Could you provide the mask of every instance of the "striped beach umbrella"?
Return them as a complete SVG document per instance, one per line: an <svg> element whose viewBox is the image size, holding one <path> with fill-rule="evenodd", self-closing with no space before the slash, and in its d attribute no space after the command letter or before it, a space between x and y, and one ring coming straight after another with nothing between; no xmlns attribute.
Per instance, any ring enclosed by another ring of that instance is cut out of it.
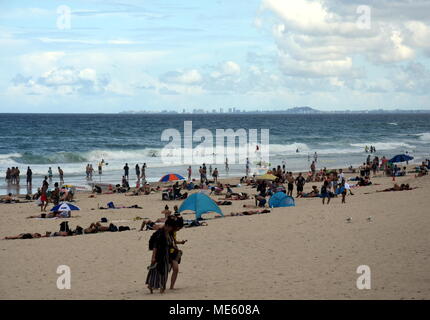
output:
<svg viewBox="0 0 430 320"><path fill-rule="evenodd" d="M172 173L170 173L165 175L158 181L163 182L165 182L181 180L185 180L185 178L178 174Z"/></svg>

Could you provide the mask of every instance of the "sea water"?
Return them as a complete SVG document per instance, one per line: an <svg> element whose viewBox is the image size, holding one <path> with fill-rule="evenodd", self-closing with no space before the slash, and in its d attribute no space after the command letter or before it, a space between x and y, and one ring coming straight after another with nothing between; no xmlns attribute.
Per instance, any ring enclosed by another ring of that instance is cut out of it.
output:
<svg viewBox="0 0 430 320"><path fill-rule="evenodd" d="M372 145L377 149L375 155L389 157L406 152L415 157L414 162L430 157L430 114L314 114L302 115L280 114L0 114L0 171L2 175L0 182L0 195L9 191L4 179L7 167L19 167L21 174L21 194L25 189L25 174L28 165L33 171L33 192L38 188L50 166L54 173L54 181L58 181L58 165L64 170L66 183L84 187L90 185L86 179L85 168L90 162L95 170L92 182L117 184L121 182L125 162L130 166L130 185L136 184L134 165L147 163L146 176L148 181L157 181L164 174L173 172L186 176L189 163L163 163L160 151L168 144L160 138L164 129L174 129L184 132L184 121L192 121L193 131L203 128L211 130L215 136L215 129L270 129L270 167L285 164L288 171L308 171L315 151L318 155L317 167L338 168L361 164L369 154L364 152L364 147ZM213 169L217 166L221 177L245 175L245 162L235 163L235 159L229 157L229 172L227 176L223 163L212 164ZM97 175L97 165L103 158L108 165L104 166L102 176ZM198 169L200 164L192 163L193 177L198 177ZM194 142L195 147L200 142Z"/></svg>

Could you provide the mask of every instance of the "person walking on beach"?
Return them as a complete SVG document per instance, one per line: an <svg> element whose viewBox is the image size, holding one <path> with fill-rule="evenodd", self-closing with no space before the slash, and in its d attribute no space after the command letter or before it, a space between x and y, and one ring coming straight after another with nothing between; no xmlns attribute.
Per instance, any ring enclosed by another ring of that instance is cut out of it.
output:
<svg viewBox="0 0 430 320"><path fill-rule="evenodd" d="M26 183L27 181L27 186L31 186L32 184L32 171L30 167L28 166L27 172L26 174L27 178Z"/></svg>
<svg viewBox="0 0 430 320"><path fill-rule="evenodd" d="M128 163L126 163L123 169L124 169L124 176L128 181L129 177L129 168Z"/></svg>
<svg viewBox="0 0 430 320"><path fill-rule="evenodd" d="M314 161L317 162L318 157L317 152L314 152Z"/></svg>
<svg viewBox="0 0 430 320"><path fill-rule="evenodd" d="M303 188L306 182L305 178L302 175L302 173L299 173L299 175L295 180L297 191L297 197L301 196L303 192Z"/></svg>
<svg viewBox="0 0 430 320"><path fill-rule="evenodd" d="M169 252L169 260L172 270L170 289L173 290L175 285L176 280L179 272L179 265L181 261L182 254L182 250L179 250L177 244L186 244L187 240L178 241L176 236L178 231L179 231L184 227L183 219L177 211L176 205L175 212L174 216L175 224L173 232L171 234L173 240L172 245Z"/></svg>
<svg viewBox="0 0 430 320"><path fill-rule="evenodd" d="M250 163L249 158L246 158L246 177L248 177L250 172Z"/></svg>
<svg viewBox="0 0 430 320"><path fill-rule="evenodd" d="M170 249L173 245L172 233L175 227L175 223L174 219L169 217L165 220L164 226L153 233L149 241L149 248L152 252L151 263L148 269L148 274L146 280L146 284L151 294L152 294L154 289L160 289L160 293L164 293L165 291L168 278L170 263L169 259Z"/></svg>
<svg viewBox="0 0 430 320"><path fill-rule="evenodd" d="M192 173L192 168L190 165L187 170L188 172L188 180L191 181Z"/></svg>
<svg viewBox="0 0 430 320"><path fill-rule="evenodd" d="M225 163L225 170L228 175L229 169L228 158L226 156Z"/></svg>
<svg viewBox="0 0 430 320"><path fill-rule="evenodd" d="M324 206L325 202L325 198L328 198L327 203L328 204L329 204L332 194L330 190L330 188L328 180L325 180L322 187L321 186L321 191L322 203Z"/></svg>

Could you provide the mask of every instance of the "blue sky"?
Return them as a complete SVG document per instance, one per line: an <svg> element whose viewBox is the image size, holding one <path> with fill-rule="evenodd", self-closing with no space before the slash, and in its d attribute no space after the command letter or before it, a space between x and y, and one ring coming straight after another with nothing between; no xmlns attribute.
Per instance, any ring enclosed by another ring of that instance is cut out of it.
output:
<svg viewBox="0 0 430 320"><path fill-rule="evenodd" d="M430 36L430 1L311 0L163 1L0 1L0 112L117 112L125 110L177 110L199 108L206 109L236 107L242 109L279 109L307 105L323 110L394 108L411 109L430 109ZM359 5L366 5L369 11L359 9Z"/></svg>

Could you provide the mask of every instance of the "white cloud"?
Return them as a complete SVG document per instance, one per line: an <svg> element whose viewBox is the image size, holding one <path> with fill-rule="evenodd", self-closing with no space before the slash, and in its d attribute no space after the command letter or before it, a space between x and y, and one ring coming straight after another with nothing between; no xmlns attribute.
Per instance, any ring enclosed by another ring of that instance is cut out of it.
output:
<svg viewBox="0 0 430 320"><path fill-rule="evenodd" d="M344 76L357 77L357 71L358 65L355 61L361 56L372 63L395 63L405 61L410 61L416 57L417 49L430 47L429 42L430 30L427 22L419 21L419 10L409 10L406 16L384 14L382 9L378 7L374 15L373 8L370 2L370 29L360 28L357 22L362 13L357 13L357 7L362 4L355 1L317 0L312 1L308 0L285 1L281 0L262 0L262 12L272 12L275 16L275 21L268 19L265 23L271 25L272 32L278 48L281 69L288 75L297 74L297 76L315 77ZM422 11L423 1L409 1L409 6L419 5ZM388 3L394 6L404 5L403 1L393 0ZM426 6L430 11L430 2ZM417 18L413 19L414 14Z"/></svg>

